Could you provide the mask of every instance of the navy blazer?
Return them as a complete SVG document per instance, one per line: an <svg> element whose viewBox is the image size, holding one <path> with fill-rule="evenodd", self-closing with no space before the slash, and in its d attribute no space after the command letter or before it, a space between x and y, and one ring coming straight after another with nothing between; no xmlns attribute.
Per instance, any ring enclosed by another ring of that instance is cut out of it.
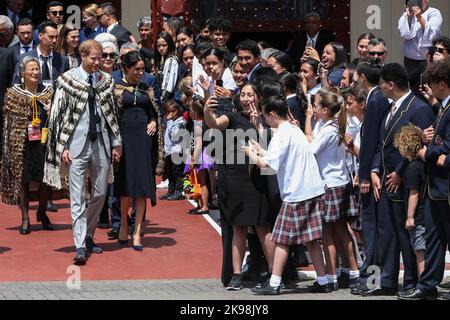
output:
<svg viewBox="0 0 450 320"><path fill-rule="evenodd" d="M133 34L131 32L119 24L117 24L109 33L115 36L117 40L119 49L119 51L122 46L122 45L128 42L131 42L131 38L129 37Z"/></svg>
<svg viewBox="0 0 450 320"><path fill-rule="evenodd" d="M393 117L389 122L387 128L385 125L388 115L382 121L380 133L380 142L379 149L376 154L374 159L373 168L379 170L381 178L382 187L384 187L384 181L387 175L394 171L401 177L409 161L401 156L398 149L393 145L395 134L404 126L411 123L421 128L422 130L429 127L435 121L435 117L429 104L427 104L418 98L412 93L410 93L398 109Z"/></svg>
<svg viewBox="0 0 450 320"><path fill-rule="evenodd" d="M52 66L52 75L53 85L59 76L65 72L69 70L69 61L66 56L60 54L54 51L53 53ZM38 59L37 47L30 51L19 56L15 68L14 76L13 81L14 84L19 84L20 82L19 66L25 56L32 56Z"/></svg>
<svg viewBox="0 0 450 320"><path fill-rule="evenodd" d="M389 111L389 102L382 93L380 88L377 86L370 94L368 98L364 113L364 118L365 120L361 128L361 141L359 162L360 164L358 176L360 181L371 181L370 176L372 164L380 141L380 130L382 121Z"/></svg>
<svg viewBox="0 0 450 320"><path fill-rule="evenodd" d="M450 150L450 101L449 101L442 112L438 117L434 125L435 133L427 148L425 156L428 174L428 193L430 198L434 200L447 200L449 196L449 187L448 170L444 167L438 167L436 163L440 155L448 155ZM447 156L446 163L449 157Z"/></svg>

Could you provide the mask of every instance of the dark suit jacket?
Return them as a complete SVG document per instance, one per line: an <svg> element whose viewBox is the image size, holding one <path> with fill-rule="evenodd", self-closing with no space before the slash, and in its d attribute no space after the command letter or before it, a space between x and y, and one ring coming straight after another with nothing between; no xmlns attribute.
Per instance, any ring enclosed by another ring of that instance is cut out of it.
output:
<svg viewBox="0 0 450 320"><path fill-rule="evenodd" d="M18 58L20 55L20 43L21 42L17 43L13 46L11 48L13 52L14 63L14 67L15 66L18 60ZM30 49L29 51L31 51ZM33 43L34 45L34 42Z"/></svg>
<svg viewBox="0 0 450 320"><path fill-rule="evenodd" d="M293 116L300 124L301 129L304 133L306 119L306 115L302 110L301 106L298 101L296 97L292 97L287 99L287 102L290 110Z"/></svg>
<svg viewBox="0 0 450 320"><path fill-rule="evenodd" d="M425 156L428 175L428 191L431 199L440 200L446 200L449 196L449 186L448 169L442 167L438 167L436 163L440 155L448 155L450 151L450 102L445 106L444 110L437 119L434 125L435 130L435 134L427 148Z"/></svg>
<svg viewBox="0 0 450 320"><path fill-rule="evenodd" d="M398 149L393 144L395 135L402 127L410 123L411 123L419 127L423 130L433 124L435 117L430 106L411 93L404 101L391 120L390 120L386 129L385 125L388 115L383 120L381 124L379 150L376 154L374 159L373 168L379 169L382 186L384 187L386 176L394 171L401 177L409 161L401 156ZM369 117L366 121L370 121Z"/></svg>
<svg viewBox="0 0 450 320"><path fill-rule="evenodd" d="M252 74L251 72L251 77L249 78L248 79L249 82L254 80L255 76L255 72L261 68L263 67L259 64L257 64L253 72Z"/></svg>
<svg viewBox="0 0 450 320"><path fill-rule="evenodd" d="M0 48L0 132L2 131L3 123L3 108L4 96L7 88L11 86L14 69L13 60L13 51L9 48Z"/></svg>
<svg viewBox="0 0 450 320"><path fill-rule="evenodd" d="M298 71L300 67L300 59L302 56L305 49L308 37L306 31L303 31L298 33L294 34L293 39L293 43L290 52L291 57L294 64L294 71ZM315 44L315 48L321 57L324 48L327 44L335 40L335 38L333 34L327 31L320 31L317 40Z"/></svg>
<svg viewBox="0 0 450 320"><path fill-rule="evenodd" d="M130 36L132 35L130 31L123 27L119 24L117 24L111 31L110 33L114 35L117 39L119 48L119 51L123 44L124 44L131 41Z"/></svg>
<svg viewBox="0 0 450 320"><path fill-rule="evenodd" d="M66 56L60 54L56 52L53 52L52 67L52 79L54 84L56 80L60 75L69 70L69 62ZM19 56L15 68L13 82L15 84L21 83L20 82L19 65L25 56L29 55L38 58L37 48L35 48L27 53L26 53Z"/></svg>
<svg viewBox="0 0 450 320"><path fill-rule="evenodd" d="M364 122L361 129L360 164L359 171L359 177L360 181L370 181L370 176L373 159L378 147L380 139L380 130L382 121L385 117L389 110L389 103L382 93L380 88L376 87L370 94L364 112Z"/></svg>

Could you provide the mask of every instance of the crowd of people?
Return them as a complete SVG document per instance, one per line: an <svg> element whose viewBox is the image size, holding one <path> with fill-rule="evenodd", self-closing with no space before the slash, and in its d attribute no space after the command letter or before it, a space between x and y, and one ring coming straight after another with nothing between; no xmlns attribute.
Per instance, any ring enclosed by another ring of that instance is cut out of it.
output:
<svg viewBox="0 0 450 320"><path fill-rule="evenodd" d="M296 268L311 262L318 276L310 291L326 293L349 287L354 295L395 295L404 300L435 298L445 270L445 255L450 239L449 201L450 135L450 38L442 34L443 16L425 0L420 7L405 4L397 29L404 41L402 63L389 61L387 42L368 32L357 39L357 57L349 64L347 48L333 39L333 35L320 30L320 15L314 12L305 15L305 33L285 50L275 49L266 41L242 40L233 49L227 46L233 26L229 20L216 16L189 27L176 17L166 19L159 34L152 35L150 16L138 20L140 42L119 22L117 12L112 3L90 4L82 8L82 29L64 22L64 4L54 0L47 4L47 19L36 26L30 18L17 19L17 1L9 0L10 15L0 17L0 96L2 132L0 191L3 203L19 206L22 216L20 234L30 234L29 201L39 200L37 219L45 230L54 230L46 211L50 200L69 196L77 264L85 264L90 254L103 252L94 241L96 227L109 228L108 236L127 248L130 235L133 249L142 252L142 224L147 212L147 199L156 206L156 189L167 183L167 191L158 200L177 201L187 198L182 179L191 172L199 186L197 204L188 214L206 214L217 205L222 232L222 284L229 290L242 290L244 281L255 275L254 294L278 295L286 282L298 277ZM404 265L403 285L399 286L400 254ZM372 267L378 266L379 278L373 283ZM243 269L247 246L251 252ZM166 180L156 186L156 175Z"/></svg>

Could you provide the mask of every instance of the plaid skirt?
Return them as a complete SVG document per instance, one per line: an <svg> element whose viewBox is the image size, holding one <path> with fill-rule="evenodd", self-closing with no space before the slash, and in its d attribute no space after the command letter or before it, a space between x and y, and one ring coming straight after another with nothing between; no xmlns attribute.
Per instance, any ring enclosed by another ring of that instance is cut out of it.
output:
<svg viewBox="0 0 450 320"><path fill-rule="evenodd" d="M352 184L347 184L347 185L330 188L325 188L325 202L324 223L332 223L344 218L350 218L358 215L359 210L357 202L357 199L354 194Z"/></svg>
<svg viewBox="0 0 450 320"><path fill-rule="evenodd" d="M358 189L354 189L353 193L351 196L351 207L353 211L354 209L355 214L350 216L349 217L348 221L352 230L358 231L362 231L362 195L360 192L359 187Z"/></svg>
<svg viewBox="0 0 450 320"><path fill-rule="evenodd" d="M277 217L271 238L275 243L283 245L294 245L307 243L314 240L320 239L322 236L322 218L324 207L324 199L322 195L305 201L294 203L289 203L283 202L282 206Z"/></svg>

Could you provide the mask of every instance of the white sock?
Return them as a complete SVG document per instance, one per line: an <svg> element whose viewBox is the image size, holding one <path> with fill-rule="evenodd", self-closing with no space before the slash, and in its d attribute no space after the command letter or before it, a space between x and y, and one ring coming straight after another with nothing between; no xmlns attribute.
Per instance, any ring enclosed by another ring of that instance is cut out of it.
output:
<svg viewBox="0 0 450 320"><path fill-rule="evenodd" d="M354 271L352 270L349 271L350 279L354 279L359 277L360 275L360 274L359 270Z"/></svg>
<svg viewBox="0 0 450 320"><path fill-rule="evenodd" d="M275 287L280 286L281 282L281 279L283 279L279 276L275 276L277 275L272 274L270 280L270 286Z"/></svg>
<svg viewBox="0 0 450 320"><path fill-rule="evenodd" d="M337 278L338 277L340 277L342 270L341 268L337 268L336 271Z"/></svg>
<svg viewBox="0 0 450 320"><path fill-rule="evenodd" d="M328 283L337 283L337 275L328 275L326 276L327 278Z"/></svg>
<svg viewBox="0 0 450 320"><path fill-rule="evenodd" d="M325 276L317 276L317 281L319 285L324 285L328 284L328 280L327 275L323 275Z"/></svg>

